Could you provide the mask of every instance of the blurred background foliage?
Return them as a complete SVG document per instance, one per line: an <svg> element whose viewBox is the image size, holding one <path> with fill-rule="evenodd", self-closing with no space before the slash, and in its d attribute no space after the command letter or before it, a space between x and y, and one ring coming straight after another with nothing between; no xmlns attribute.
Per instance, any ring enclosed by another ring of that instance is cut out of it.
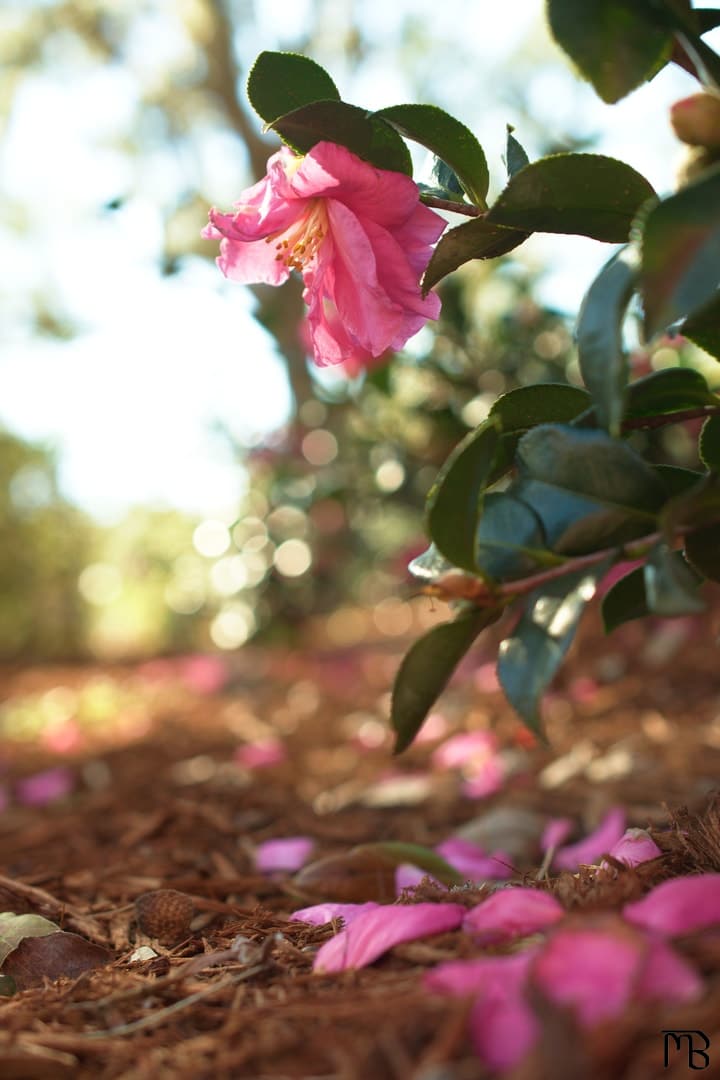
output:
<svg viewBox="0 0 720 1080"><path fill-rule="evenodd" d="M281 290L255 287L253 313L285 363L293 405L283 428L242 438L218 420L217 431L248 480L233 519L200 518L172 508L136 507L109 525L70 505L58 488L56 456L51 446L30 444L8 431L0 433L1 520L0 581L0 656L5 658L98 656L107 659L211 648L234 650L255 635L292 640L309 615L324 616L328 641L351 646L368 633L367 610L373 609L371 632L393 635L411 629L405 566L423 547L422 505L439 467L460 438L485 417L496 395L528 382L576 380L569 319L540 300L536 262L524 257L467 267L442 285L443 314L388 365L355 382L309 370L300 327L303 311L298 282ZM5 5L0 16L0 115L11 121L28 79L40 73L113 71L120 101L90 138L91 150L107 167L90 206L94 215L124 215L141 205L156 234L156 272L169 279L213 258L216 250L199 236L210 204L228 205L246 185L263 174L272 145L244 106L247 67L260 48L286 48L311 54L370 106L405 99L435 101L473 125L485 106L468 92L481 81L470 35L449 37L421 3L405 9L388 26L386 5L322 0L293 4L245 0L25 0ZM507 120L522 125L523 139L533 155L582 146L584 91L564 95L565 109L550 111L537 87L571 75L557 72L557 58L536 26L513 46L494 120L499 137ZM16 335L71 341L83 332L83 312L68 302L38 264L30 272L0 277L5 326ZM43 225L28 197L4 190L0 227L11 252L33 252ZM655 357L639 357L638 370L675 360L677 344L665 343ZM366 100L380 73L394 72L381 101ZM686 464L688 446L675 434L675 459ZM66 210L73 222L90 212L82 206Z"/></svg>

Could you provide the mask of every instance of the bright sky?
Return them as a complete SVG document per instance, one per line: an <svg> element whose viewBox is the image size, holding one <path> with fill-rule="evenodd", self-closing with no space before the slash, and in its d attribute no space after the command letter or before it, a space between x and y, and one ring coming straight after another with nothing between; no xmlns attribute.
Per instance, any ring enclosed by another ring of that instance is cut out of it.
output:
<svg viewBox="0 0 720 1080"><path fill-rule="evenodd" d="M159 151L144 163L140 185L111 139L131 122L137 94L135 79L119 66L81 67L27 78L20 89L0 153L1 197L31 210L30 234L3 233L0 249L0 274L17 284L17 298L3 324L10 327L1 354L0 422L27 437L52 442L60 448L60 481L65 494L95 514L110 517L136 502L172 505L205 514L232 513L244 479L226 444L212 428L218 420L239 437L279 426L287 414L288 396L281 364L273 353L271 341L251 318L251 293L225 282L211 263L190 259L178 275L161 277L156 266L160 240L157 199L177 165L171 153ZM676 149L664 119L669 103L694 89L691 78L673 68L610 111L589 89L572 81L558 54L558 67L540 75L531 83L532 114L552 132L579 130L602 135L598 148L636 165L661 190L671 187ZM544 286L545 297L572 311L609 249L590 240L534 238L524 249L527 258L554 267ZM457 63L442 75L447 106L477 131L497 178L506 121L515 119L506 99L474 94L477 69ZM442 31L465 44L475 35L479 68L491 73L540 20L542 0L514 0L510 24L486 22L486 5L472 5L463 22ZM244 161L236 143L217 133L191 148L199 175L211 171L216 200L228 203L235 198ZM376 107L408 98L401 77L380 49L348 88L339 71L332 71L349 98ZM22 297L47 291L80 326L80 334L64 344L23 333ZM290 39L302 24L307 4L266 0L258 6L259 24L244 48L278 47L276 26L283 25ZM408 11L431 18L437 3L366 0L361 11L367 28L391 46ZM151 20L142 30L137 64L151 62L157 51L174 47ZM102 207L132 184L141 193L116 212L105 212ZM657 137L647 142L654 117L661 114ZM287 22L290 9L297 15L297 27Z"/></svg>

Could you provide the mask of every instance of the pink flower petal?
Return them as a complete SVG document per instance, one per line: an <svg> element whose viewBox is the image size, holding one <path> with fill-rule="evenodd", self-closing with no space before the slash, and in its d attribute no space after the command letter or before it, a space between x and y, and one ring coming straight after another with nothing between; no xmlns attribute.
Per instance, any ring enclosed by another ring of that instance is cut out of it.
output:
<svg viewBox="0 0 720 1080"><path fill-rule="evenodd" d="M298 837L271 839L259 845L255 853L255 866L261 873L293 873L302 867L309 857L314 847L314 842L310 837Z"/></svg>
<svg viewBox="0 0 720 1080"><path fill-rule="evenodd" d="M706 874L696 876L678 877L659 884L640 900L629 903L623 908L623 916L629 923L672 936L684 934L720 924L720 874Z"/></svg>
<svg viewBox="0 0 720 1080"><path fill-rule="evenodd" d="M480 904L470 910L465 917L462 928L483 944L499 943L541 931L564 918L565 912L561 904L550 894L537 889L511 886L499 889Z"/></svg>
<svg viewBox="0 0 720 1080"><path fill-rule="evenodd" d="M480 731L462 733L452 736L435 749L431 757L432 765L440 769L462 768L472 761L485 760L494 756L497 746L496 737L490 732Z"/></svg>
<svg viewBox="0 0 720 1080"><path fill-rule="evenodd" d="M360 915L347 927L322 946L315 958L314 971L320 973L334 973L350 969L365 967L395 945L455 929L461 923L465 910L461 905L441 903L422 903L417 905L399 906L383 906Z"/></svg>
<svg viewBox="0 0 720 1080"><path fill-rule="evenodd" d="M361 914L379 907L378 903L370 901L365 903L326 903L314 905L296 911L290 915L290 921L299 921L313 925L324 925L340 918L346 927L350 925Z"/></svg>
<svg viewBox="0 0 720 1080"><path fill-rule="evenodd" d="M617 843L608 851L609 855L631 867L658 857L663 853L646 830L632 828L627 830Z"/></svg>
<svg viewBox="0 0 720 1080"><path fill-rule="evenodd" d="M500 790L503 785L505 774L505 768L500 758L493 758L485 761L476 768L472 766L464 770L466 778L463 783L461 789L464 796L477 799L486 797Z"/></svg>
<svg viewBox="0 0 720 1080"><path fill-rule="evenodd" d="M535 1042L539 1033L539 1025L524 997L524 988L530 964L537 950L527 949L522 952L504 956L482 958L466 961L453 961L440 965L425 976L423 983L426 989L441 994L476 997L470 1016L469 1026L473 1044L481 1060L491 1068L501 1070L511 1068L523 1058Z"/></svg>
<svg viewBox="0 0 720 1080"><path fill-rule="evenodd" d="M625 811L620 807L614 807L608 812L595 831L583 840L558 850L553 861L556 868L574 871L582 864L592 865L604 854L610 851L621 838L625 829Z"/></svg>
<svg viewBox="0 0 720 1080"><path fill-rule="evenodd" d="M651 940L644 964L635 983L635 995L645 1000L659 1000L664 1002L679 1003L694 1000L703 993L703 980L688 961L662 940Z"/></svg>
<svg viewBox="0 0 720 1080"><path fill-rule="evenodd" d="M634 978L642 956L642 942L631 937L622 937L615 932L602 930L565 928L555 932L537 957L533 969L533 978L543 992L557 1004L572 1007L582 1025L587 1026L618 1016L626 1006L631 997Z"/></svg>
<svg viewBox="0 0 720 1080"><path fill-rule="evenodd" d="M565 817L550 819L543 832L540 843L541 851L546 852L552 848L557 848L565 841L572 830L574 822L571 818Z"/></svg>
<svg viewBox="0 0 720 1080"><path fill-rule="evenodd" d="M427 878L434 883L439 885L440 883L425 871L412 864L404 863L397 866L395 873L395 885L396 893L399 897L403 890L413 888L420 884L423 879Z"/></svg>
<svg viewBox="0 0 720 1080"><path fill-rule="evenodd" d="M513 874L510 857L505 852L498 852L488 855L482 848L470 841L459 837L450 837L434 849L457 871L471 881L496 880L505 880Z"/></svg>

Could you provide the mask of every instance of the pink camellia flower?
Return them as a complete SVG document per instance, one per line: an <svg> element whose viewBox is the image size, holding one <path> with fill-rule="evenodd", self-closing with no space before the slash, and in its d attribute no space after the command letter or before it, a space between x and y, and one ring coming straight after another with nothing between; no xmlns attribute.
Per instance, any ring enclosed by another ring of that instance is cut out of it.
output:
<svg viewBox="0 0 720 1080"><path fill-rule="evenodd" d="M628 866L632 867L663 855L661 850L645 829L632 828L627 830L617 843L607 851L609 855Z"/></svg>
<svg viewBox="0 0 720 1080"><path fill-rule="evenodd" d="M271 839L259 845L255 853L255 860L256 868L262 873L293 873L301 868L310 856L314 846L313 840L309 837L300 836L295 837Z"/></svg>
<svg viewBox="0 0 720 1080"><path fill-rule="evenodd" d="M604 854L608 853L619 842L625 830L625 813L621 807L615 807L610 809L595 831L582 840L558 850L553 861L555 866L560 869L574 871L578 869L581 864L593 864Z"/></svg>
<svg viewBox="0 0 720 1080"><path fill-rule="evenodd" d="M222 240L217 264L226 276L241 283L283 284L294 269L303 276L313 354L317 366L346 363L354 369L382 357L387 350L398 349L428 321L438 317L441 302L435 293L423 298L418 282L429 261L434 243L445 229L445 220L420 203L417 185L405 174L377 169L340 145L321 141L301 158L284 147L269 159L267 177L242 193L234 213L224 214L212 208L203 237Z"/></svg>
<svg viewBox="0 0 720 1080"><path fill-rule="evenodd" d="M483 944L495 944L541 931L563 918L566 913L561 904L550 894L537 889L522 887L503 887L467 913L462 928Z"/></svg>
<svg viewBox="0 0 720 1080"><path fill-rule="evenodd" d="M460 925L465 911L461 905L449 903L421 903L416 905L400 906L381 906L358 915L347 927L324 944L316 954L313 970L317 973L334 973L367 966L395 945L455 929Z"/></svg>
<svg viewBox="0 0 720 1080"><path fill-rule="evenodd" d="M623 910L623 917L634 925L671 936L689 933L720 924L720 873L674 878L656 886L640 900L626 904Z"/></svg>

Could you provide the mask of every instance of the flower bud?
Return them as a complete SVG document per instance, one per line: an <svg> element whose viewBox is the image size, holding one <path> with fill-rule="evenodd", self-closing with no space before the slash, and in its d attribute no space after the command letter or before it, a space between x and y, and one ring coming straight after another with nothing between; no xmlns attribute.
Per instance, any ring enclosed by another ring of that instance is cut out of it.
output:
<svg viewBox="0 0 720 1080"><path fill-rule="evenodd" d="M713 93L704 92L695 94L675 103L670 109L670 121L676 135L681 141L690 145L712 148L720 148L720 96Z"/></svg>

